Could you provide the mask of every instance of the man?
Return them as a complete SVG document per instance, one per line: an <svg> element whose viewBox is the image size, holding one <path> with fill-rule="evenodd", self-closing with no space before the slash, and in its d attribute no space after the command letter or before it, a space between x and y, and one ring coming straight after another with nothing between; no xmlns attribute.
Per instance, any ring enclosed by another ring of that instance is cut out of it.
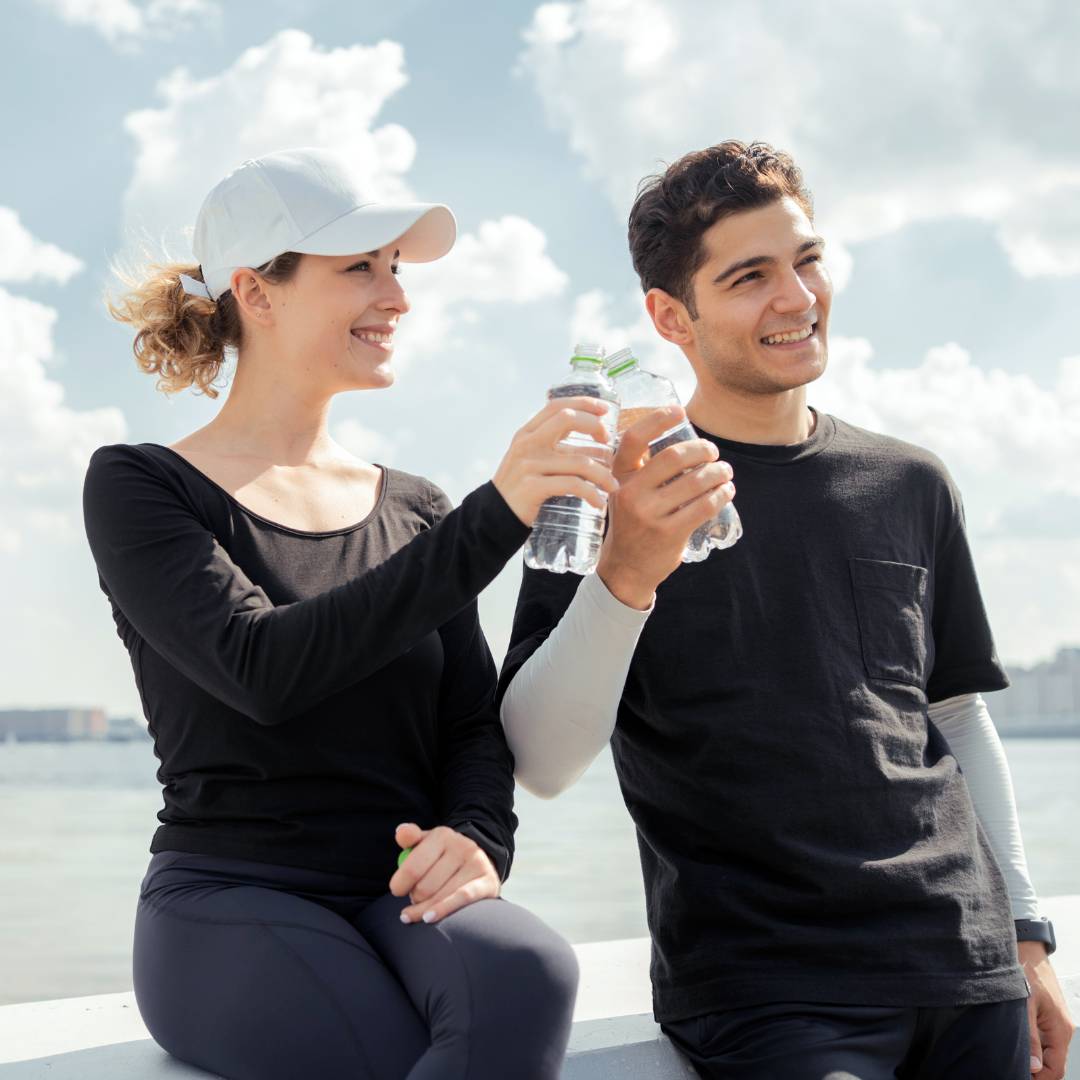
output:
<svg viewBox="0 0 1080 1080"><path fill-rule="evenodd" d="M629 245L655 329L686 354L699 383L686 411L700 437L647 458L647 446L676 421L672 413L643 420L624 435L613 467L619 482L597 573L585 579L526 569L500 688L503 718L522 784L549 797L571 784L610 738L622 791L637 829L653 947L652 974L655 1017L704 1077L794 1080L972 1077L984 1080L1061 1079L1073 1027L1047 956L1054 942L1027 875L1007 767L980 693L1005 687L968 548L959 492L934 454L807 408L805 387L825 371L832 290L801 174L787 154L733 141L686 156L642 187L630 216ZM689 532L731 498L735 472L745 538L699 564L679 564Z"/></svg>

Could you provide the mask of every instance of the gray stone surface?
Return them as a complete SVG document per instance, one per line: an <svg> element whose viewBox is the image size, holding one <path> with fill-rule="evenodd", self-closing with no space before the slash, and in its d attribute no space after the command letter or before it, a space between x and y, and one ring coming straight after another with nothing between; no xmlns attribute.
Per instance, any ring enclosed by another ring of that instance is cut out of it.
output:
<svg viewBox="0 0 1080 1080"><path fill-rule="evenodd" d="M697 1074L662 1033L650 1014L575 1022L562 1075L563 1080L665 1080L669 1078L695 1078Z"/></svg>
<svg viewBox="0 0 1080 1080"><path fill-rule="evenodd" d="M139 1040L91 1048L24 1061L0 1064L0 1076L5 1080L119 1080L212 1080L212 1074L185 1064L170 1056L148 1038Z"/></svg>

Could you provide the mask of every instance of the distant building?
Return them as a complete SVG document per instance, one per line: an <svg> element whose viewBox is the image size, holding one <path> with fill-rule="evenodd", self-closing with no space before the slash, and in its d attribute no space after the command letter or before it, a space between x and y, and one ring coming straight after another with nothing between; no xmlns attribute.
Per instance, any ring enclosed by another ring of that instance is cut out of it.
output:
<svg viewBox="0 0 1080 1080"><path fill-rule="evenodd" d="M63 708L59 709L33 709L0 711L0 740L14 739L20 741L69 741L87 739L102 739L107 736L109 724L105 711L99 708Z"/></svg>
<svg viewBox="0 0 1080 1080"><path fill-rule="evenodd" d="M1012 684L1008 689L986 695L988 708L998 730L1003 735L1080 735L1080 647L1067 647L1059 650L1054 659L1028 668L1009 666L1008 671Z"/></svg>

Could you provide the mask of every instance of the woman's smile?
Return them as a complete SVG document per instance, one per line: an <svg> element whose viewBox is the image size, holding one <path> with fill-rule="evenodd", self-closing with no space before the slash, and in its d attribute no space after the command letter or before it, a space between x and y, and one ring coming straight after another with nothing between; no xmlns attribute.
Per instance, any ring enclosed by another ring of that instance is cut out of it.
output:
<svg viewBox="0 0 1080 1080"><path fill-rule="evenodd" d="M354 338L363 344L387 352L392 352L394 327L385 326L383 327L373 327L353 328L350 333Z"/></svg>

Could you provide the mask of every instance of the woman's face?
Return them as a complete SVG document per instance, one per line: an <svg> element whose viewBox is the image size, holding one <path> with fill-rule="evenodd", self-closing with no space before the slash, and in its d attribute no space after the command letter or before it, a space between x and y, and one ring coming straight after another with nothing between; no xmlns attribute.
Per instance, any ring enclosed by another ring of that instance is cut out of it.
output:
<svg viewBox="0 0 1080 1080"><path fill-rule="evenodd" d="M398 279L398 252L393 245L377 251L349 256L303 255L291 280L267 289L272 305L272 318L266 328L273 340L272 349L299 366L305 385L331 394L345 390L386 387L395 380L392 367L393 339L400 318L411 307Z"/></svg>

